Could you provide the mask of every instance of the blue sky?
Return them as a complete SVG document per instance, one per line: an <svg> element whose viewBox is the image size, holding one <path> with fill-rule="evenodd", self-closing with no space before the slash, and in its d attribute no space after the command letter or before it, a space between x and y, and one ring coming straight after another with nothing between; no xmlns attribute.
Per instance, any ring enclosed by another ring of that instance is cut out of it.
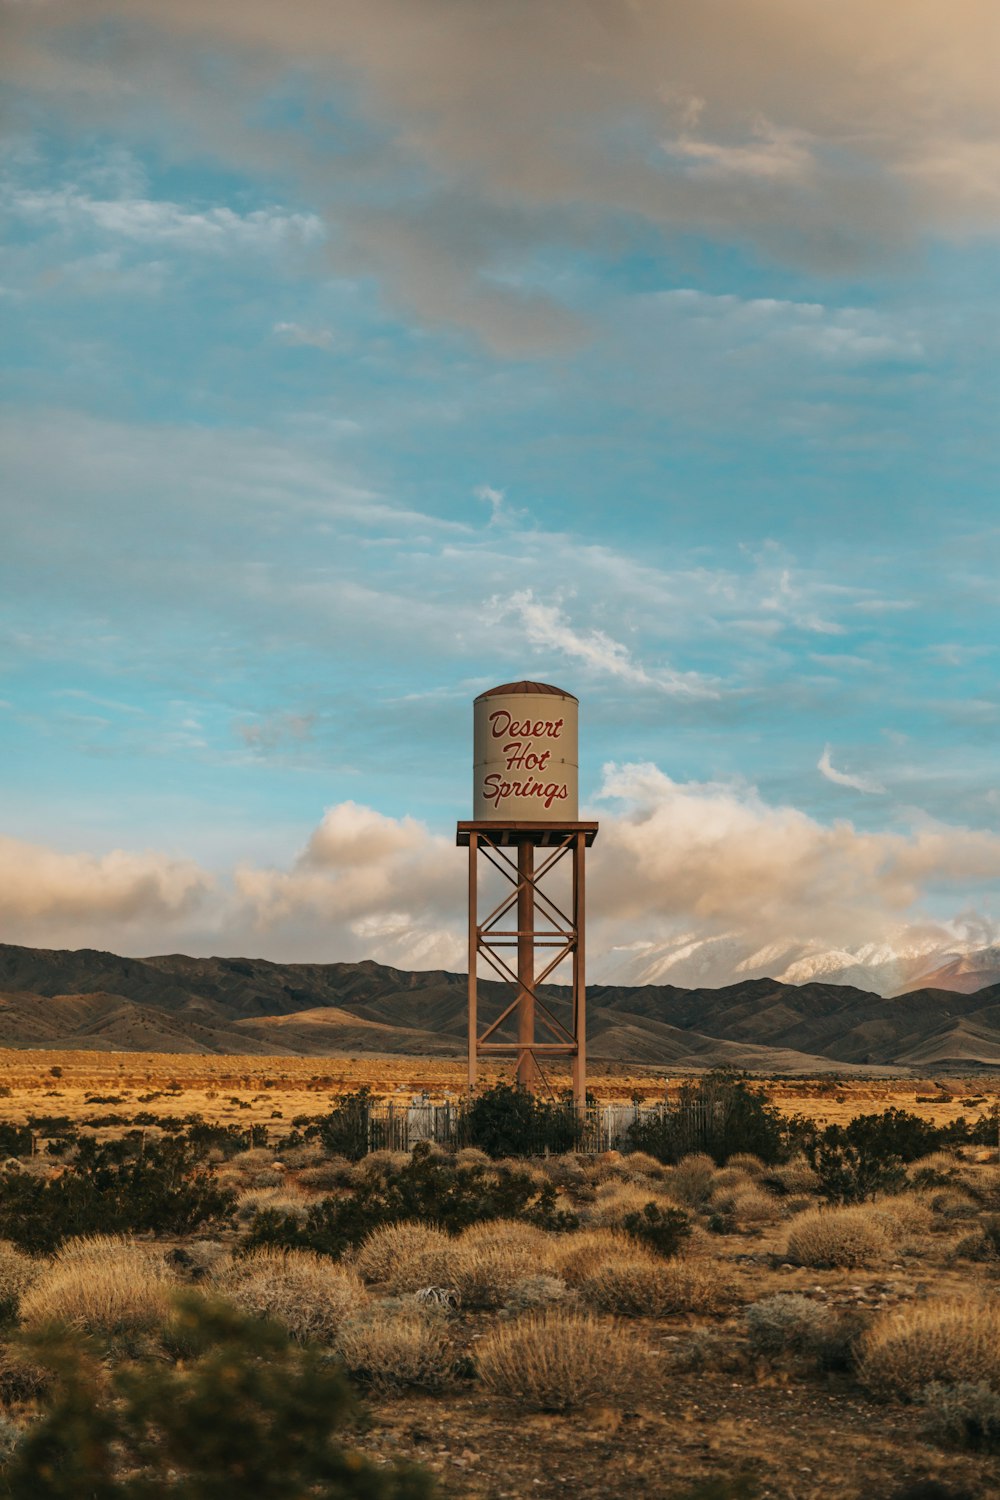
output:
<svg viewBox="0 0 1000 1500"><path fill-rule="evenodd" d="M471 699L485 686L525 674L568 687L582 699L581 794L608 825L605 887L636 889L607 911L602 951L757 928L738 891L711 892L712 870L735 860L752 890L792 863L794 879L763 925L767 941L849 948L927 933L991 940L1000 867L997 662L1000 124L993 77L998 20L986 2L922 8L805 5L792 17L763 2L582 9L564 0L458 8L441 0L372 0L366 5L53 4L3 6L9 68L0 303L5 326L0 624L0 821L8 890L0 905L7 940L305 957L458 961L461 871L448 843L471 798ZM703 890L688 889L708 837Z"/></svg>

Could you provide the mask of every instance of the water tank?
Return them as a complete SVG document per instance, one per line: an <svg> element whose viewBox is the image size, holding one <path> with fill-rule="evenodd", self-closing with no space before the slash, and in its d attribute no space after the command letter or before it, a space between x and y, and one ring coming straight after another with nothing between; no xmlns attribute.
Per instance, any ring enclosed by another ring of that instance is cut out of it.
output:
<svg viewBox="0 0 1000 1500"><path fill-rule="evenodd" d="M552 685L524 680L495 687L477 697L474 704L474 819L498 822L576 822L578 818L578 699Z"/></svg>

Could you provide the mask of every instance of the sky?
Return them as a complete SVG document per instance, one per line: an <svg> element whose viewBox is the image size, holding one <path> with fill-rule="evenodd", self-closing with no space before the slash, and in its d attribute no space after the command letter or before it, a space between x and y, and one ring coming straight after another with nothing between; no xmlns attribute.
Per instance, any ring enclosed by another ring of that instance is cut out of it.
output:
<svg viewBox="0 0 1000 1500"><path fill-rule="evenodd" d="M0 941L127 952L248 953L286 961L375 958L408 967L463 966L464 870L453 823L471 812L472 699L486 687L522 676L555 683L580 697L582 810L602 820L590 880L592 973L637 974L650 954L716 942L719 980L757 953L994 942L1000 913L998 374L1000 265L1000 13L992 0L799 0L287 0L0 0L4 83L0 612Z"/></svg>

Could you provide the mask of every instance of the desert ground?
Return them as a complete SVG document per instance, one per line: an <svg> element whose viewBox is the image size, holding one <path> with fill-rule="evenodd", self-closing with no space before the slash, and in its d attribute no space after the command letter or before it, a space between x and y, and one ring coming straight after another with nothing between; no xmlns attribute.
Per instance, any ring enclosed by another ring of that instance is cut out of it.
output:
<svg viewBox="0 0 1000 1500"><path fill-rule="evenodd" d="M21 1124L32 1115L65 1115L80 1125L113 1112L125 1118L145 1111L169 1118L195 1113L212 1122L266 1126L272 1139L279 1140L297 1115L319 1113L340 1096L366 1085L381 1099L403 1103L424 1092L435 1101L458 1097L466 1091L466 1065L460 1061L393 1056L265 1057L48 1050L0 1049L0 1082L3 1118ZM968 1078L843 1078L832 1072L815 1078L760 1079L774 1104L786 1114L802 1114L822 1125L845 1122L856 1115L897 1107L942 1125L986 1111L1000 1098L1000 1072ZM663 1099L694 1075L596 1062L589 1075L589 1087L600 1103ZM498 1063L481 1066L479 1079L487 1085L509 1075L509 1069Z"/></svg>
<svg viewBox="0 0 1000 1500"><path fill-rule="evenodd" d="M184 1233L125 1235L96 1251L115 1279L114 1359L127 1334L160 1361L149 1301L186 1286L214 1293L329 1347L362 1388L370 1418L351 1441L377 1467L406 1459L431 1472L443 1500L521 1500L525 1496L603 1499L629 1491L658 1500L690 1500L698 1483L717 1482L701 1500L891 1500L919 1481L937 1480L937 1500L987 1500L1000 1494L995 1458L975 1447L979 1421L995 1454L1000 1444L1000 1357L1000 1171L994 1147L964 1147L909 1164L906 1181L849 1208L824 1203L816 1175L802 1159L766 1169L751 1156L716 1165L703 1156L667 1166L646 1155L555 1156L526 1163L535 1186L554 1185L557 1207L577 1221L569 1230L522 1220L476 1223L449 1237L427 1222L385 1225L336 1256L251 1243L261 1211L271 1210L294 1236L318 1206L342 1203L412 1165L408 1156L382 1151L353 1164L314 1143L281 1149L293 1117L322 1115L342 1095L366 1083L387 1099L461 1091L461 1065L388 1058L273 1059L16 1051L0 1055L4 1120L60 1115L79 1125L114 1114L97 1138L122 1134L134 1115L193 1116L225 1125L267 1125L269 1146L207 1158L213 1181L236 1196L227 1216ZM767 1081L773 1103L823 1124L896 1107L941 1125L990 1110L1000 1082L828 1079ZM56 1246L24 1268L19 1317L28 1328L60 1302L100 1337L108 1306L91 1306L86 1263ZM625 1219L649 1203L688 1215L690 1234L666 1257L626 1228ZM591 1086L601 1100L662 1097L664 1077L595 1069ZM0 1347L0 1398L13 1425L30 1422L41 1397L5 1377L16 1357ZM959 1381L975 1411L959 1437L934 1380ZM47 1159L42 1152L7 1169L56 1184L74 1158ZM553 1376L550 1355L569 1336L583 1340L577 1357ZM503 1171L478 1151L439 1160L492 1174ZM543 1394L528 1390L537 1360Z"/></svg>

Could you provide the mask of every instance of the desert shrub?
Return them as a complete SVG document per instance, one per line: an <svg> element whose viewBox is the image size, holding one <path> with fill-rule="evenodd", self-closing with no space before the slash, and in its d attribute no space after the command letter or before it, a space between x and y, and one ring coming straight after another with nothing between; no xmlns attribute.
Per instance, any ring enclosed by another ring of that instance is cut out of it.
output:
<svg viewBox="0 0 1000 1500"><path fill-rule="evenodd" d="M886 1257L889 1247L889 1238L883 1222L865 1207L851 1206L807 1211L791 1220L786 1257L794 1263L815 1268L856 1268L876 1264Z"/></svg>
<svg viewBox="0 0 1000 1500"><path fill-rule="evenodd" d="M938 1147L943 1138L943 1130L918 1115L893 1107L878 1114L856 1116L844 1127L832 1127L841 1130L846 1143L872 1158L883 1159L895 1158L904 1163L909 1163L926 1157Z"/></svg>
<svg viewBox="0 0 1000 1500"><path fill-rule="evenodd" d="M624 1155L619 1167L619 1174L628 1180L643 1179L662 1179L665 1174L664 1164L654 1156L647 1152L639 1150L633 1150Z"/></svg>
<svg viewBox="0 0 1000 1500"><path fill-rule="evenodd" d="M724 1207L725 1199L737 1189L749 1187L755 1185L755 1178L741 1168L727 1166L716 1170L711 1178L709 1200L713 1206Z"/></svg>
<svg viewBox="0 0 1000 1500"><path fill-rule="evenodd" d="M0 1406L18 1405L34 1401L51 1381L51 1371L34 1358L18 1336L12 1343L0 1345Z"/></svg>
<svg viewBox="0 0 1000 1500"><path fill-rule="evenodd" d="M490 1166L492 1159L486 1152L477 1147L463 1147L455 1155L455 1165L460 1166Z"/></svg>
<svg viewBox="0 0 1000 1500"><path fill-rule="evenodd" d="M845 1126L829 1125L806 1144L806 1154L820 1181L820 1189L829 1201L843 1203L861 1202L881 1192L890 1192L903 1185L906 1175L906 1164L924 1158L940 1144L944 1133L919 1116L892 1107L879 1114L857 1116Z"/></svg>
<svg viewBox="0 0 1000 1500"><path fill-rule="evenodd" d="M431 1224L421 1224L405 1220L399 1224L387 1224L375 1230L359 1245L352 1263L357 1272L365 1281L381 1283L389 1292L417 1292L422 1287L446 1284L448 1257L452 1242L449 1237Z"/></svg>
<svg viewBox="0 0 1000 1500"><path fill-rule="evenodd" d="M881 1192L893 1192L905 1184L905 1167L899 1158L874 1155L851 1144L843 1138L841 1127L829 1126L820 1138L807 1148L808 1158L818 1181L819 1190L829 1202L839 1204L854 1204L863 1202Z"/></svg>
<svg viewBox="0 0 1000 1500"><path fill-rule="evenodd" d="M683 1204L694 1207L699 1206L708 1199L715 1170L715 1165L711 1157L704 1153L693 1153L682 1158L671 1171L666 1181L669 1194Z"/></svg>
<svg viewBox="0 0 1000 1500"><path fill-rule="evenodd" d="M81 1140L75 1162L57 1178L43 1179L26 1173L5 1172L0 1180L0 1234L28 1252L49 1252L67 1238L106 1231L186 1234L202 1225L226 1221L234 1205L233 1193L221 1189L185 1142L176 1139L153 1143L130 1139L99 1144L92 1137Z"/></svg>
<svg viewBox="0 0 1000 1500"><path fill-rule="evenodd" d="M560 1277L545 1272L529 1275L511 1284L503 1303L503 1310L508 1315L517 1315L565 1301L569 1291L566 1282Z"/></svg>
<svg viewBox="0 0 1000 1500"><path fill-rule="evenodd" d="M538 1270L538 1256L534 1250L526 1246L508 1242L495 1245L465 1241L464 1237L450 1243L443 1280L458 1291L463 1306L474 1308L496 1308L506 1301L516 1283Z"/></svg>
<svg viewBox="0 0 1000 1500"><path fill-rule="evenodd" d="M0 1324L9 1322L16 1318L21 1298L37 1278L41 1268L37 1260L25 1254L9 1241L0 1241Z"/></svg>
<svg viewBox="0 0 1000 1500"><path fill-rule="evenodd" d="M353 1164L350 1174L351 1184L364 1183L380 1180L385 1181L394 1173L407 1166L410 1159L408 1152L388 1149L378 1149L370 1152ZM424 1152L427 1157L439 1154L435 1152L432 1143L426 1142L422 1144Z"/></svg>
<svg viewBox="0 0 1000 1500"><path fill-rule="evenodd" d="M731 1304L733 1297L732 1282L714 1261L697 1259L666 1262L623 1252L616 1258L607 1258L593 1274L582 1282L580 1292L585 1301L601 1311L629 1316L661 1316L679 1312L711 1313L720 1311Z"/></svg>
<svg viewBox="0 0 1000 1500"><path fill-rule="evenodd" d="M314 1253L302 1251L278 1251L263 1249L233 1260L213 1272L210 1289L254 1317L274 1319L298 1342L313 1340L331 1344L344 1321L355 1313L369 1298L360 1276Z"/></svg>
<svg viewBox="0 0 1000 1500"><path fill-rule="evenodd" d="M992 1215L984 1217L973 1233L962 1238L955 1247L955 1255L981 1262L991 1262L1000 1259L1000 1216Z"/></svg>
<svg viewBox="0 0 1000 1500"><path fill-rule="evenodd" d="M358 1161L368 1153L371 1143L371 1119L375 1098L369 1086L365 1085L358 1090L342 1096L328 1114L320 1118L306 1130L306 1134L314 1133L328 1154Z"/></svg>
<svg viewBox="0 0 1000 1500"><path fill-rule="evenodd" d="M933 1382L985 1382L995 1389L1000 1388L1000 1303L970 1299L946 1300L907 1305L880 1317L864 1335L859 1346L859 1378L875 1394L916 1399L922 1389Z"/></svg>
<svg viewBox="0 0 1000 1500"><path fill-rule="evenodd" d="M985 1382L960 1381L955 1383L932 1382L922 1390L920 1400L926 1411L925 1432L928 1437L944 1446L986 1453L1000 1453L1000 1394Z"/></svg>
<svg viewBox="0 0 1000 1500"><path fill-rule="evenodd" d="M462 1231L461 1242L463 1246L480 1245L516 1245L540 1257L546 1257L554 1238L550 1233L527 1221L514 1219L482 1220L472 1224Z"/></svg>
<svg viewBox="0 0 1000 1500"><path fill-rule="evenodd" d="M750 1180L745 1178L742 1184L721 1192L715 1190L712 1195L711 1206L714 1211L732 1216L735 1221L742 1223L766 1222L777 1217L781 1211L781 1206L774 1196Z"/></svg>
<svg viewBox="0 0 1000 1500"><path fill-rule="evenodd" d="M561 1277L571 1286L577 1286L594 1273L606 1259L624 1254L651 1254L639 1247L634 1239L625 1233L607 1228L582 1229L573 1235L555 1237L549 1249L548 1268Z"/></svg>
<svg viewBox="0 0 1000 1500"><path fill-rule="evenodd" d="M288 1248L303 1248L338 1257L381 1226L409 1220L433 1224L454 1233L480 1220L523 1218L544 1227L569 1227L577 1222L556 1210L556 1190L550 1179L501 1164L458 1166L433 1155L426 1143L419 1143L399 1167L388 1166L385 1173L363 1178L350 1195L326 1198L310 1206L304 1221L267 1210L257 1215L246 1242L248 1247L265 1244Z"/></svg>
<svg viewBox="0 0 1000 1500"><path fill-rule="evenodd" d="M682 1210L669 1205L662 1205L650 1202L642 1210L625 1214L621 1225L629 1235L664 1258L668 1258L677 1254L691 1233L690 1222L687 1214Z"/></svg>
<svg viewBox="0 0 1000 1500"><path fill-rule="evenodd" d="M304 1218L308 1209L309 1199L281 1186L250 1188L238 1194L235 1206L235 1216L239 1222L249 1222L260 1212L266 1209L288 1216Z"/></svg>
<svg viewBox="0 0 1000 1500"><path fill-rule="evenodd" d="M296 1172L296 1181L302 1186L312 1190L325 1191L348 1186L352 1179L352 1164L345 1157L334 1157L329 1160L306 1165Z"/></svg>
<svg viewBox="0 0 1000 1500"><path fill-rule="evenodd" d="M84 1496L110 1500L147 1500L174 1495L194 1500L221 1500L246 1475L256 1500L294 1500L318 1492L348 1500L432 1500L434 1484L423 1472L409 1467L372 1464L344 1445L345 1430L357 1419L354 1398L343 1374L319 1353L293 1345L277 1326L246 1319L230 1307L189 1296L180 1306L190 1356L177 1366L160 1360L106 1367L85 1346L65 1335L34 1339L31 1350L54 1371L40 1414L0 1469L0 1492L14 1500L75 1500Z"/></svg>
<svg viewBox="0 0 1000 1500"><path fill-rule="evenodd" d="M600 1320L585 1312L551 1309L500 1325L476 1344L475 1357L479 1377L490 1392L529 1408L550 1411L568 1411L594 1399L611 1400L629 1397L641 1379L647 1356L647 1346L622 1326Z"/></svg>
<svg viewBox="0 0 1000 1500"><path fill-rule="evenodd" d="M946 1220L966 1219L975 1217L978 1211L977 1206L968 1194L956 1186L930 1191L930 1205L935 1214Z"/></svg>
<svg viewBox="0 0 1000 1500"><path fill-rule="evenodd" d="M707 1152L715 1164L721 1164L736 1155L758 1159L764 1163L776 1162L787 1156L796 1127L768 1102L765 1090L743 1074L727 1069L711 1071L698 1081L682 1084L670 1106L644 1112L629 1130L629 1144L636 1149L646 1151L664 1162L675 1162L694 1152Z"/></svg>
<svg viewBox="0 0 1000 1500"><path fill-rule="evenodd" d="M918 1193L911 1192L879 1197L872 1202L867 1211L883 1225L891 1239L898 1239L905 1235L930 1232L934 1225L934 1213L927 1199Z"/></svg>
<svg viewBox="0 0 1000 1500"><path fill-rule="evenodd" d="M648 1204L652 1203L657 1206L667 1206L669 1201L658 1186L654 1187L647 1179L636 1182L616 1180L600 1184L596 1189L593 1201L584 1212L586 1223L597 1226L609 1226L620 1225L628 1215L642 1212Z"/></svg>
<svg viewBox="0 0 1000 1500"><path fill-rule="evenodd" d="M726 1160L726 1168L741 1171L751 1176L760 1176L765 1172L766 1166L759 1156L745 1152L736 1152Z"/></svg>
<svg viewBox="0 0 1000 1500"><path fill-rule="evenodd" d="M788 1162L769 1168L767 1175L769 1181L773 1179L787 1195L800 1195L818 1192L821 1185L818 1175L805 1157L796 1157Z"/></svg>
<svg viewBox="0 0 1000 1500"><path fill-rule="evenodd" d="M436 1308L417 1306L392 1308L375 1304L343 1324L337 1342L337 1352L345 1367L356 1380L377 1390L390 1391L411 1387L438 1389L448 1380L453 1364L450 1334L445 1317Z"/></svg>
<svg viewBox="0 0 1000 1500"><path fill-rule="evenodd" d="M541 1155L547 1152L559 1154L575 1149L583 1136L584 1122L571 1102L544 1100L528 1090L502 1081L481 1091L474 1097L465 1114L464 1125L468 1143L494 1158Z"/></svg>
<svg viewBox="0 0 1000 1500"><path fill-rule="evenodd" d="M789 1352L801 1354L813 1351L829 1326L830 1316L826 1309L799 1293L778 1293L745 1307L742 1313L752 1351L757 1353L774 1354Z"/></svg>
<svg viewBox="0 0 1000 1500"><path fill-rule="evenodd" d="M132 1337L153 1332L165 1319L176 1282L162 1256L146 1247L112 1238L98 1236L68 1245L27 1290L21 1300L21 1320L27 1328L37 1328L53 1323L127 1343Z"/></svg>

